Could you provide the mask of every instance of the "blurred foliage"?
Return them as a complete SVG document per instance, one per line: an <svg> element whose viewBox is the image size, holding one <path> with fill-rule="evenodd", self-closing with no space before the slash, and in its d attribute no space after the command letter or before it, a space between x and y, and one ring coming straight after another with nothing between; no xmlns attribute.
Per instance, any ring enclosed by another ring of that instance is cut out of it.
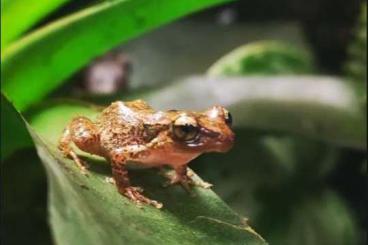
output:
<svg viewBox="0 0 368 245"><path fill-rule="evenodd" d="M245 45L234 50L220 59L208 69L208 74L213 76L220 75L254 75L258 74L262 75L291 74L305 74L310 73L313 71L311 58L309 53L293 46L294 45L276 41L263 41Z"/></svg>
<svg viewBox="0 0 368 245"><path fill-rule="evenodd" d="M367 21L367 5L365 1L361 7L361 12L359 16L357 25L354 31L354 38L351 43L348 50L349 56L346 66L346 72L349 77L353 80L359 83L366 83L367 81Z"/></svg>
<svg viewBox="0 0 368 245"><path fill-rule="evenodd" d="M19 0L1 0L1 51L5 48L13 41L44 17L48 14L62 5L69 0L29 0L25 1Z"/></svg>
<svg viewBox="0 0 368 245"><path fill-rule="evenodd" d="M326 179L334 167L339 156L338 148L333 148L323 143L290 136L269 136L264 133L251 130L237 129L236 133L238 141L231 153L231 165L225 155L204 155L191 166L203 178L214 184L214 190L232 207L241 214L247 214L250 220L250 224L258 230L270 244L354 244L359 240L354 217L346 204L337 193L329 188Z"/></svg>
<svg viewBox="0 0 368 245"><path fill-rule="evenodd" d="M47 215L47 182L44 170L37 154L33 148L19 150L4 161L1 167L2 174L1 179L1 217L3 222L1 238L2 244L28 244L48 245L52 244L52 240L49 225L46 219Z"/></svg>
<svg viewBox="0 0 368 245"><path fill-rule="evenodd" d="M367 3L363 2L361 6L361 12L359 16L357 25L354 31L354 37L348 49L349 58L345 64L345 71L348 78L349 79L354 82L357 88L358 94L360 98L363 110L366 111L367 97Z"/></svg>
<svg viewBox="0 0 368 245"><path fill-rule="evenodd" d="M254 132L237 130L238 143L231 155L236 156L230 169L224 161L220 167L212 168L209 174L210 162L216 161L205 155L195 168L201 176L227 183L218 189L214 187L217 192L238 212L243 213L247 210L253 224L264 236L270 244L356 244L360 241L358 237L355 218L339 195L331 190L326 183L326 177L332 171L339 157L339 149L335 146L301 137L260 133L254 137ZM262 68L266 68L264 74L270 74L269 66L273 64L273 59L266 59L252 70L250 66L244 66L244 62L255 55L250 52L233 52L216 62L210 69L208 73L220 76L235 75L261 74ZM286 73L292 73L295 68L293 62L282 61L282 70ZM257 45L251 44L237 50L246 50ZM297 68L295 72L309 73L310 69L301 70ZM267 44L262 50L267 54ZM274 68L275 74L278 74L278 70ZM304 61L298 63L308 63L308 60ZM359 109L356 113L363 114ZM263 57L261 51L258 57ZM307 88L302 92L307 93ZM329 88L326 92L332 92ZM297 56L302 59L302 55ZM270 65L266 62L270 60ZM362 117L362 122L366 125ZM336 221L331 221L332 217Z"/></svg>

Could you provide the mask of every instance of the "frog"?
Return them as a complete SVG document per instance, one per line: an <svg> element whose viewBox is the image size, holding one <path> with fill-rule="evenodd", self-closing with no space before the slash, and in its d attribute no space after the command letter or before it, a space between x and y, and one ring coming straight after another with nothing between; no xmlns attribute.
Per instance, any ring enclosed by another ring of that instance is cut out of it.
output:
<svg viewBox="0 0 368 245"><path fill-rule="evenodd" d="M232 129L232 114L222 106L216 105L202 111L182 110L155 110L146 102L142 100L134 100L132 101L115 101L105 108L101 109L99 115L93 120L87 117L81 116L74 117L66 126L58 142L58 148L64 156L72 159L84 175L88 175L88 164L81 159L76 152L76 147L85 152L105 158L111 164L112 181L116 186L119 193L139 205L146 204L162 209L163 204L144 195L142 187L132 186L128 173L128 166L131 161L143 167L158 168L168 167L173 170L174 174L167 176L168 180L167 185L181 184L188 191L194 184L207 188L211 186L205 182L199 183L192 180L188 165L191 161L204 153L211 152L228 152L234 144L235 135Z"/></svg>

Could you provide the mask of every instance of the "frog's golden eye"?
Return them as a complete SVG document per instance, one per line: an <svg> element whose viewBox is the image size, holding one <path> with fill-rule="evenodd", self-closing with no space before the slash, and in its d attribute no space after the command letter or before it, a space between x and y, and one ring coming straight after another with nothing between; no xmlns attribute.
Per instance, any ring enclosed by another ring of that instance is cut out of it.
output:
<svg viewBox="0 0 368 245"><path fill-rule="evenodd" d="M233 121L231 113L226 110L224 110L225 114L225 121L228 126L231 126Z"/></svg>
<svg viewBox="0 0 368 245"><path fill-rule="evenodd" d="M199 130L197 123L194 118L183 115L176 119L173 125L173 133L176 138L183 141L192 141L197 137Z"/></svg>

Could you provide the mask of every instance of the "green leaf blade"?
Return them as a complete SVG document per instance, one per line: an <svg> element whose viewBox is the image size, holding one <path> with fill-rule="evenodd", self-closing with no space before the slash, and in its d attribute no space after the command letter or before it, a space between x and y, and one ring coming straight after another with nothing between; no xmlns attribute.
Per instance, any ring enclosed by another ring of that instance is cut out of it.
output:
<svg viewBox="0 0 368 245"><path fill-rule="evenodd" d="M24 147L32 145L32 141L28 132L24 124L23 120L21 116L14 108L10 101L6 97L2 92L1 94L1 144L2 142L1 151L1 161L2 161L18 149Z"/></svg>
<svg viewBox="0 0 368 245"><path fill-rule="evenodd" d="M41 19L51 12L59 7L69 0L29 0L25 1L13 0L2 0L1 3L2 10L1 13L1 50L5 49L10 43L18 38L21 34L27 30Z"/></svg>
<svg viewBox="0 0 368 245"><path fill-rule="evenodd" d="M193 0L181 1L159 0L155 1L147 0L121 0L117 1L107 1L94 6L62 19L49 25L17 42L4 51L2 58L2 88L13 101L16 107L21 111L25 109L31 104L36 102L59 85L67 78L93 58L100 55L119 44L150 30L185 15L212 5L227 2L227 0Z"/></svg>
<svg viewBox="0 0 368 245"><path fill-rule="evenodd" d="M303 74L308 74L314 71L312 59L306 50L302 50L292 45L277 41L258 41L240 46L219 59L209 68L207 74L211 76L229 76L252 75Z"/></svg>

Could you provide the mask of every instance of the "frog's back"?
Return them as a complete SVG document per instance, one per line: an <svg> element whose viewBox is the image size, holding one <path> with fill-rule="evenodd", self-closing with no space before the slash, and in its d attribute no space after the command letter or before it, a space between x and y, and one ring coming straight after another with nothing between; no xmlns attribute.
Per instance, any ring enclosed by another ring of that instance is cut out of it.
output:
<svg viewBox="0 0 368 245"><path fill-rule="evenodd" d="M153 110L148 104L140 100L137 101L123 102L120 101L114 102L103 111L97 120L97 124L100 131L100 137L102 146L109 151L121 147L134 144L144 144L144 139L143 135L144 131L144 115L153 111Z"/></svg>

